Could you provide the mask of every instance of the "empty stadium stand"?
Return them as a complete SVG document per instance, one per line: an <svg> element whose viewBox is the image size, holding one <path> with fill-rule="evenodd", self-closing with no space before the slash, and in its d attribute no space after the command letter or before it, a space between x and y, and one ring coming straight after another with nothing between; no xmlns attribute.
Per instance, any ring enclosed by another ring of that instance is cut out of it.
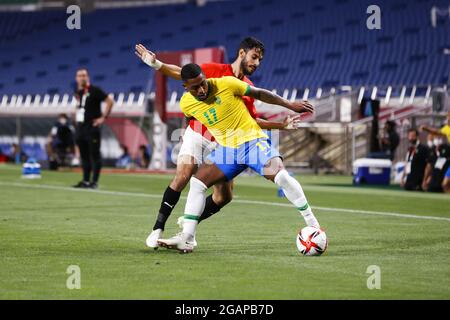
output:
<svg viewBox="0 0 450 320"><path fill-rule="evenodd" d="M243 37L253 35L265 41L266 53L263 63L252 79L258 85L279 90L330 88L342 85L361 86L439 85L447 83L450 72L449 56L443 54L444 49L450 47L449 19L442 20L435 29L430 25L430 10L433 5L448 7L446 0L377 0L382 16L382 30L370 30L366 29L367 9L370 1L348 0L289 1L285 0L248 0L207 3L203 8L190 4L118 9L104 9L82 14L81 30L68 30L65 26L67 15L64 10L50 10L34 12L0 12L0 94L71 94L75 69L82 66L89 68L93 82L113 93L139 93L145 91L151 74L146 66L139 62L133 52L134 43L140 42L156 51L185 49L214 46L225 46L229 61L234 59L235 49ZM169 81L169 90L182 93L180 83ZM393 90L392 95L400 95L399 90Z"/></svg>

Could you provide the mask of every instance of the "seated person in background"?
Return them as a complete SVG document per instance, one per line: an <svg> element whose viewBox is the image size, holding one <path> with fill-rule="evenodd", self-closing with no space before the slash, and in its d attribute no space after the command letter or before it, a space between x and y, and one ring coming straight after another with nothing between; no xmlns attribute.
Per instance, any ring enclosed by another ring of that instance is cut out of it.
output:
<svg viewBox="0 0 450 320"><path fill-rule="evenodd" d="M444 187L443 181L447 171L449 170L450 164L450 145L446 144L444 140L445 138L431 134L428 134L428 145L430 149L430 156L427 162L425 170L423 184L421 189L432 192L442 192Z"/></svg>
<svg viewBox="0 0 450 320"><path fill-rule="evenodd" d="M28 157L22 150L22 149L17 143L13 143L11 147L12 149L9 160L10 161L17 164L24 162L26 162Z"/></svg>
<svg viewBox="0 0 450 320"><path fill-rule="evenodd" d="M117 160L116 163L116 167L119 168L124 168L128 169L131 167L132 161L131 157L128 150L127 146L121 144L122 154Z"/></svg>
<svg viewBox="0 0 450 320"><path fill-rule="evenodd" d="M418 130L413 128L408 130L408 136L409 146L408 151L406 157L406 164L401 183L401 186L406 190L414 190L421 191L423 183L425 168L430 155L430 150L427 146L420 143Z"/></svg>
<svg viewBox="0 0 450 320"><path fill-rule="evenodd" d="M50 169L57 169L58 165L65 165L69 157L69 155L73 155L74 151L74 136L75 130L74 126L70 122L68 116L65 114L60 114L57 121L52 128L48 136L47 151L49 157L50 165Z"/></svg>
<svg viewBox="0 0 450 320"><path fill-rule="evenodd" d="M139 154L138 161L137 161L140 168L148 168L150 164L150 154L148 150L146 145L141 145L139 148Z"/></svg>
<svg viewBox="0 0 450 320"><path fill-rule="evenodd" d="M395 152L399 144L400 139L398 134L396 131L396 123L393 121L386 121L385 125L383 129L383 133L381 139L380 138L381 151L387 155L391 161L393 160L395 156Z"/></svg>
<svg viewBox="0 0 450 320"><path fill-rule="evenodd" d="M447 143L450 143L450 111L448 111L447 115L446 124L445 124L439 129L426 126L422 126L420 127L421 131L425 131L432 134L445 137L447 139Z"/></svg>

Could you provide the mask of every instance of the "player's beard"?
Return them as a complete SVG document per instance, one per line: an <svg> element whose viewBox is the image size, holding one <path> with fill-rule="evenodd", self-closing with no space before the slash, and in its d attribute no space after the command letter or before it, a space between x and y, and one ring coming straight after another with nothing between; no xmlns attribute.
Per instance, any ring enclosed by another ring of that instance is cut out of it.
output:
<svg viewBox="0 0 450 320"><path fill-rule="evenodd" d="M242 71L245 76L251 76L256 70L256 66L253 70L249 68L247 59L244 57L242 61L240 66Z"/></svg>
<svg viewBox="0 0 450 320"><path fill-rule="evenodd" d="M79 89L85 89L87 87L88 83L88 81L81 80L83 81L80 81L78 85Z"/></svg>

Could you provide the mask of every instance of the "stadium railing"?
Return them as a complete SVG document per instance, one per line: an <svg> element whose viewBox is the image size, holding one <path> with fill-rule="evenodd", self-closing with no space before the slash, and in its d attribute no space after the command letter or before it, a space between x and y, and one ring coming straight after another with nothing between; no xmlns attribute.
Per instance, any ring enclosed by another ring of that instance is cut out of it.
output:
<svg viewBox="0 0 450 320"><path fill-rule="evenodd" d="M415 116L431 113L431 93L435 88L430 85L417 85L412 87L402 86L380 86L356 88L349 86L343 86L338 88L298 89L286 89L281 92L282 96L290 100L309 99L316 106L316 113L312 116L303 118L302 127L310 133L281 133L281 141L302 141L310 134L321 137L327 142L314 152L329 163L333 169L342 172L350 172L353 160L367 153L367 133L370 129L371 118L357 120L355 116L359 107L362 97L367 95L381 100L380 121L380 129L386 120L392 120L402 122ZM50 119L61 113L73 114L76 106L76 99L71 95L67 94L57 95L19 95L3 95L0 100L0 117L13 119L17 123L26 118L35 117ZM111 94L115 101L112 118L132 119L139 127L146 123L144 131L151 142L153 133L152 122L153 114L152 103L154 96L153 92L147 92ZM168 122L167 139L167 154L170 154L177 141L169 141L173 131L181 127L183 116L179 108L179 94L174 91L169 96L169 100L167 104ZM308 167L310 163L310 156L301 148L297 146L292 146L291 150L284 148L284 152L288 155L287 164L293 167ZM256 103L257 110L263 116L269 119L280 120L290 113L279 107L262 103ZM115 136L109 136L102 153L108 157L116 157L120 152L120 147L118 143L113 141ZM19 126L19 130L14 130L17 137L31 136L26 131L27 126ZM11 137L11 132L4 132L0 131L0 136ZM42 136L37 136L36 143L42 144L44 140ZM404 147L400 145L398 154L401 154ZM444 86L444 91L448 91L448 87ZM293 139L294 134L299 135ZM340 138L335 139L333 135Z"/></svg>

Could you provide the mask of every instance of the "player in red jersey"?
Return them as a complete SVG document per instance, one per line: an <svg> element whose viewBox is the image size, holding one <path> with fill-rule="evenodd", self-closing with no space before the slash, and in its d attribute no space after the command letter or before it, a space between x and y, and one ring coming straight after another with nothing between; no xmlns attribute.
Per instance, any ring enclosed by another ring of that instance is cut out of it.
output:
<svg viewBox="0 0 450 320"><path fill-rule="evenodd" d="M158 248L157 240L161 238L167 220L178 201L181 193L198 167L215 147L214 138L200 122L194 119L189 119L189 125L184 133L182 145L177 160L176 175L164 193L157 219L152 231L146 241L147 247ZM243 40L239 47L236 60L231 64L207 63L200 66L206 78L220 78L224 76L233 76L253 86L252 81L247 77L254 73L261 63L265 51L263 43L251 36ZM205 208L199 220L200 221L210 217L232 200L232 183L219 183L213 186L213 193L206 200ZM139 43L135 48L137 56L146 64L172 78L181 80L181 67L164 63L156 59L156 55ZM288 117L282 122L273 122L258 118L253 98L245 96L242 98L250 114L262 129L295 129L299 118Z"/></svg>

